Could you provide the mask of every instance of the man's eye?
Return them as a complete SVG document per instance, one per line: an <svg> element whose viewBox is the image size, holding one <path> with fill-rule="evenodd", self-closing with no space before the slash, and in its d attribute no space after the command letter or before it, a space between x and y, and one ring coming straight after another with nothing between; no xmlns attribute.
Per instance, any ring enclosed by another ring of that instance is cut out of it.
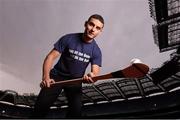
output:
<svg viewBox="0 0 180 120"><path fill-rule="evenodd" d="M98 27L95 29L99 30L102 28Z"/></svg>
<svg viewBox="0 0 180 120"><path fill-rule="evenodd" d="M93 23L89 23L90 26L94 26L94 24Z"/></svg>

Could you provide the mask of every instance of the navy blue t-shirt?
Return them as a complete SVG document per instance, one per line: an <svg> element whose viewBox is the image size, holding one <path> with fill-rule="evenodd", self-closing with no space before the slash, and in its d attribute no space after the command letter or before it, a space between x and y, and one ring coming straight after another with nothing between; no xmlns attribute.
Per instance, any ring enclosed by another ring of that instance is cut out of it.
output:
<svg viewBox="0 0 180 120"><path fill-rule="evenodd" d="M54 70L58 71L59 75L65 76L73 78L82 77L84 74L87 67L90 62L92 66L94 64L101 66L102 62L102 56L101 51L94 39L91 43L87 43L83 41L82 36L84 34L80 33L75 33L73 34L68 34L60 38L54 45L54 49L55 49L61 53L61 56L59 60L55 66L54 65Z"/></svg>

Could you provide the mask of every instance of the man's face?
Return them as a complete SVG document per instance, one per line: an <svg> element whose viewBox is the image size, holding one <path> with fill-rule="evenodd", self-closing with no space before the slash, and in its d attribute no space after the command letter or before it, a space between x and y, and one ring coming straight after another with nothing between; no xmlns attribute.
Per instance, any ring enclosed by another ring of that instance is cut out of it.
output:
<svg viewBox="0 0 180 120"><path fill-rule="evenodd" d="M86 39L87 37L90 41L91 40L97 36L101 33L104 25L103 26L103 22L102 24L98 19L92 18L90 20L85 23L85 32L84 32Z"/></svg>

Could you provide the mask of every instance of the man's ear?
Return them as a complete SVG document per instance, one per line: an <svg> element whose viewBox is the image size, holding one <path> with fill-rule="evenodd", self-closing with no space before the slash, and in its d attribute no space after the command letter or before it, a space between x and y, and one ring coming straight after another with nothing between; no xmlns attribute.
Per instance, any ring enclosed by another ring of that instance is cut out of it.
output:
<svg viewBox="0 0 180 120"><path fill-rule="evenodd" d="M86 27L88 23L88 21L85 21L84 27Z"/></svg>

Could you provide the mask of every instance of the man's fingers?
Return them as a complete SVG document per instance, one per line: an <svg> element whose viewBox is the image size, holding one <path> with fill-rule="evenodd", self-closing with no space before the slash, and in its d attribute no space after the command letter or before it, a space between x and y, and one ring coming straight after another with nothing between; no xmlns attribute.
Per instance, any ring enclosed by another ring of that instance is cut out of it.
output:
<svg viewBox="0 0 180 120"><path fill-rule="evenodd" d="M94 82L91 77L90 77L86 75L83 77L84 82L87 83L94 83Z"/></svg>
<svg viewBox="0 0 180 120"><path fill-rule="evenodd" d="M43 80L40 84L40 86L41 88L46 87L50 87L52 83L54 83L56 82L52 79L49 80L45 81L47 80Z"/></svg>
<svg viewBox="0 0 180 120"><path fill-rule="evenodd" d="M53 80L55 79L49 79L51 80L47 82L47 87L51 87L51 84L56 82Z"/></svg>
<svg viewBox="0 0 180 120"><path fill-rule="evenodd" d="M95 83L94 82L90 76L88 79L91 83Z"/></svg>
<svg viewBox="0 0 180 120"><path fill-rule="evenodd" d="M40 83L40 84L41 89L42 88L44 87L43 82Z"/></svg>
<svg viewBox="0 0 180 120"><path fill-rule="evenodd" d="M50 83L55 83L54 78L53 80L52 78Z"/></svg>
<svg viewBox="0 0 180 120"><path fill-rule="evenodd" d="M49 87L50 87L50 82L46 82L46 86Z"/></svg>
<svg viewBox="0 0 180 120"><path fill-rule="evenodd" d="M41 89L42 88L46 86L45 81L42 81L40 84Z"/></svg>

